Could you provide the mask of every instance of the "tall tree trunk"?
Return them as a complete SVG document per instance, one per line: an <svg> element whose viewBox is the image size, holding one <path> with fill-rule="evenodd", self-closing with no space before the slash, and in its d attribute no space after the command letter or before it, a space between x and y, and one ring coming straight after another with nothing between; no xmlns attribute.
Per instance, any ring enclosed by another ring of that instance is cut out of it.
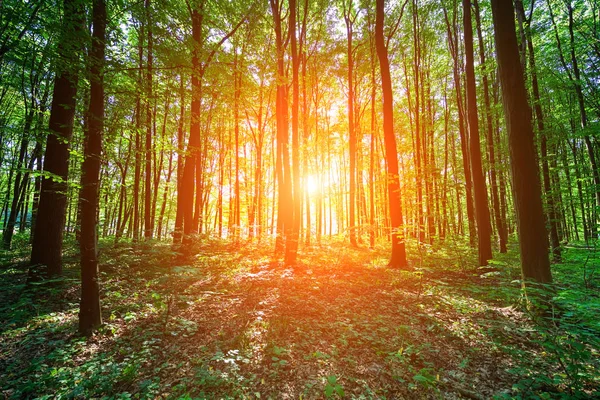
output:
<svg viewBox="0 0 600 400"><path fill-rule="evenodd" d="M421 53L419 35L419 21L417 0L412 0L413 16L413 43L414 55L413 74L415 82L415 96L414 115L415 126L414 130L415 138L414 148L415 154L415 172L417 197L416 201L417 213L417 222L416 226L417 232L417 236L420 242L425 242L425 225L423 211L423 160L422 143L423 139L421 131L422 120L421 105L423 101L420 90L421 86Z"/></svg>
<svg viewBox="0 0 600 400"><path fill-rule="evenodd" d="M542 204L542 198L531 119L531 111L528 105L523 72L519 59L519 53L515 29L514 12L512 1L508 4L501 0L492 0L492 9L496 48L506 121L507 125L513 182L513 192L517 217L517 223L523 276L524 280L532 280L542 283L548 283L552 281L548 256L548 241Z"/></svg>
<svg viewBox="0 0 600 400"><path fill-rule="evenodd" d="M349 230L350 242L352 246L357 246L356 229L356 213L355 209L356 203L356 174L357 176L356 165L357 139L354 124L354 84L353 80L354 64L353 51L354 53L353 42L353 26L355 18L352 15L353 1L350 0L348 6L344 0L344 19L346 27L347 43L347 55L348 61L347 74L348 96L347 104L348 110L349 153Z"/></svg>
<svg viewBox="0 0 600 400"><path fill-rule="evenodd" d="M546 193L547 218L550 232L550 243L554 261L560 262L561 258L561 251L557 225L559 221L556 214L555 198L551 184L550 171L548 157L548 133L545 128L544 118L541 105L534 50L531 38L530 26L525 14L522 0L515 0L515 7L520 20L524 22L524 38L526 43L529 66L529 72L531 76L531 81L533 98L532 98L537 126L541 139L540 149L541 153L544 192Z"/></svg>
<svg viewBox="0 0 600 400"><path fill-rule="evenodd" d="M480 62L483 67L482 80L484 98L484 102L486 118L486 135L490 169L490 178L493 208L494 214L494 219L498 236L499 246L500 253L507 253L507 233L501 217L500 203L497 180L495 151L493 135L494 135L492 114L489 90L488 67L486 60L485 50L485 46L482 33L480 13L478 0L474 0L476 25L480 55Z"/></svg>
<svg viewBox="0 0 600 400"><path fill-rule="evenodd" d="M106 8L104 0L93 0L93 25L92 48L90 54L90 82L91 86L88 116L88 126L85 143L81 183L81 236L80 241L81 263L81 278L82 284L79 317L79 332L89 336L98 327L102 324L98 276L97 237L97 213L99 202L99 177L101 162L102 140L104 124L104 92L103 75L105 44Z"/></svg>
<svg viewBox="0 0 600 400"><path fill-rule="evenodd" d="M183 222L183 237L184 243L189 243L191 239L190 235L194 232L194 181L196 170L197 158L199 157L200 143L200 123L201 89L201 82L203 71L200 61L200 47L202 43L202 34L203 12L196 9L192 11L192 35L194 43L194 49L192 59L192 91L190 132L182 177L180 198L178 201L182 208Z"/></svg>
<svg viewBox="0 0 600 400"><path fill-rule="evenodd" d="M192 31L192 36L194 47L192 54L192 95L190 117L190 136L187 147L188 151L185 158L180 188L178 195L178 209L180 209L183 220L183 240L185 244L191 242L191 234L198 231L200 208L196 207L197 213L194 217L194 186L198 186L202 183L198 173L201 169L200 154L200 148L201 144L200 135L201 85L204 73L218 50L227 39L232 36L246 19L246 15L214 46L203 63L200 59L205 41L202 36L204 15L204 2L199 2L196 7L191 9ZM176 235L174 243L178 244ZM197 195L199 199L201 195L199 191ZM196 178L196 185L194 185L195 174Z"/></svg>
<svg viewBox="0 0 600 400"><path fill-rule="evenodd" d="M292 216L292 225L286 246L285 265L292 265L296 262L299 240L302 211L302 194L300 174L299 111L299 70L300 60L297 42L297 6L296 0L289 0L289 24L288 28L290 37L292 70L292 112L291 116L292 134L292 147L291 145L292 158L291 162L292 166L291 170L292 174L290 182L291 183L292 197L290 204L287 205L290 209ZM284 168L290 164L285 161L285 149L284 152Z"/></svg>
<svg viewBox="0 0 600 400"><path fill-rule="evenodd" d="M384 21L384 0L377 0L376 7L376 16L375 37L377 54L379 59L382 83L383 103L383 120L385 147L385 151L387 162L387 182L389 198L389 205L391 221L391 231L392 251L389 266L395 268L405 268L408 266L406 256L404 239L400 189L398 171L398 164L396 142L395 134L393 124L393 97L387 47L385 42L383 29Z"/></svg>
<svg viewBox="0 0 600 400"><path fill-rule="evenodd" d="M475 214L477 225L478 246L479 254L479 264L483 266L487 264L492 257L490 216L487 198L487 190L482 168L482 162L478 122L474 66L473 35L471 16L470 0L463 0L464 44L465 44L467 91L467 107L469 138L469 148L475 205Z"/></svg>
<svg viewBox="0 0 600 400"><path fill-rule="evenodd" d="M151 218L152 214L151 204L152 194L152 189L151 185L152 177L152 170L151 166L152 160L152 101L153 95L152 90L153 46L153 42L151 10L151 0L145 0L146 17L148 48L146 82L147 87L146 110L146 125L145 148L145 176L144 221L144 236L145 240L151 239L153 231Z"/></svg>
<svg viewBox="0 0 600 400"><path fill-rule="evenodd" d="M286 255L290 254L291 247L291 237L293 229L293 203L290 161L289 159L288 116L288 99L287 88L285 83L284 48L284 40L282 36L282 26L281 28L282 15L281 4L279 0L270 0L271 8L274 20L274 25L276 40L277 62L277 93L276 114L277 136L277 160L278 204L277 231L276 252L280 252L285 247L285 251Z"/></svg>
<svg viewBox="0 0 600 400"><path fill-rule="evenodd" d="M80 37L83 30L84 12L82 4L76 0L63 0L64 17L59 48L59 55L63 68L56 74L54 86L49 126L51 134L47 137L44 166L45 175L42 184L36 226L33 234L31 260L32 265L40 264L45 266L43 273L49 276L54 276L62 274L62 241L66 217L69 159L69 144L72 136L79 72L78 67L84 41Z"/></svg>

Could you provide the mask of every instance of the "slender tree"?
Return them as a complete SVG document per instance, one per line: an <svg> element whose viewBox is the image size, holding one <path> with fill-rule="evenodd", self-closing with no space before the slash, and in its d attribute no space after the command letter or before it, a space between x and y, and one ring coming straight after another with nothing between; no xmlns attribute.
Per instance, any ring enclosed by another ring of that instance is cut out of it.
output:
<svg viewBox="0 0 600 400"><path fill-rule="evenodd" d="M81 233L80 240L82 289L79 316L79 332L85 335L89 335L102 324L100 304L98 273L97 238L97 214L99 203L99 194L102 141L104 125L104 87L103 70L105 54L106 7L104 0L93 0L93 26L92 45L90 55L90 97L87 130L85 134L84 160L82 165L81 192L80 200L81 204Z"/></svg>
<svg viewBox="0 0 600 400"><path fill-rule="evenodd" d="M356 188L357 184L356 180L357 172L357 139L355 129L355 121L354 110L355 106L354 97L354 61L353 28L357 15L353 9L353 1L349 0L348 4L343 0L343 15L346 27L347 43L347 55L348 63L347 72L348 94L348 107L349 157L349 230L350 242L352 246L357 246L356 229Z"/></svg>
<svg viewBox="0 0 600 400"><path fill-rule="evenodd" d="M492 259L490 214L487 199L487 192L485 180L483 173L478 122L474 65L473 34L470 0L463 0L464 43L465 45L465 63L467 86L467 108L469 139L469 148L475 205L475 214L477 225L477 229L479 260L479 265L487 265L488 260Z"/></svg>
<svg viewBox="0 0 600 400"><path fill-rule="evenodd" d="M402 208L398 170L398 159L394 129L393 114L393 96L388 55L387 44L384 37L384 0L376 0L376 13L375 36L376 49L379 61L382 85L383 103L383 125L385 148L385 155L387 162L387 186L388 192L391 228L392 254L388 265L393 268L404 268L408 267L405 248L403 227Z"/></svg>
<svg viewBox="0 0 600 400"><path fill-rule="evenodd" d="M153 36L151 0L145 0L145 4L148 48L147 58L146 81L147 88L146 109L146 124L145 147L145 163L144 218L144 238L147 240L152 239L153 227L151 202L152 194L151 180L152 178L152 170L151 166L152 158L152 115L151 108L153 92L152 82L153 80L152 72L153 64Z"/></svg>

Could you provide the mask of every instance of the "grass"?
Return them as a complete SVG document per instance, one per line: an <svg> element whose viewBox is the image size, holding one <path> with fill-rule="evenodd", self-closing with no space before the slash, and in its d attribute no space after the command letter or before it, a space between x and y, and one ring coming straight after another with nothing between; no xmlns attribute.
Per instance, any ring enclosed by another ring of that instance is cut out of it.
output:
<svg viewBox="0 0 600 400"><path fill-rule="evenodd" d="M383 243L374 250L349 248L336 240L302 250L298 267L289 270L273 260L271 243L231 243L206 239L198 243L193 257L183 258L163 242L140 245L101 243L101 274L104 327L89 340L76 336L79 285L77 255L67 251L64 279L27 287L24 262L28 247L4 254L0 271L0 397L12 398L261 398L359 398L515 398L519 399L594 398L600 389L600 323L599 272L600 253L577 247L566 247L563 263L552 266L556 284L554 305L561 311L552 318L541 319L528 311L520 289L518 255L513 251L493 261L494 269L477 269L473 250L461 244L442 246L408 246L415 272L386 269L387 252Z"/></svg>

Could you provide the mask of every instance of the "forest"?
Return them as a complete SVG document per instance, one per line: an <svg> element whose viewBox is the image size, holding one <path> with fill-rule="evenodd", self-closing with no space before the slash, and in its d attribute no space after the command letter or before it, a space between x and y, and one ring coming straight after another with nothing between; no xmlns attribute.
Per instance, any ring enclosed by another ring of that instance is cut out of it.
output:
<svg viewBox="0 0 600 400"><path fill-rule="evenodd" d="M0 0L0 399L600 399L600 1L591 0Z"/></svg>

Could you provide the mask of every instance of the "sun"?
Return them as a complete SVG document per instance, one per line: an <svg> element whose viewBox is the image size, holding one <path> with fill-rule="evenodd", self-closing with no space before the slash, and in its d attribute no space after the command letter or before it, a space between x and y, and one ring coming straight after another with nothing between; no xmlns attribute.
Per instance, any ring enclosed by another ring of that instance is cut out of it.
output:
<svg viewBox="0 0 600 400"><path fill-rule="evenodd" d="M312 194L318 192L319 186L319 184L317 178L311 175L310 175L306 177L305 184L305 188L309 194Z"/></svg>

